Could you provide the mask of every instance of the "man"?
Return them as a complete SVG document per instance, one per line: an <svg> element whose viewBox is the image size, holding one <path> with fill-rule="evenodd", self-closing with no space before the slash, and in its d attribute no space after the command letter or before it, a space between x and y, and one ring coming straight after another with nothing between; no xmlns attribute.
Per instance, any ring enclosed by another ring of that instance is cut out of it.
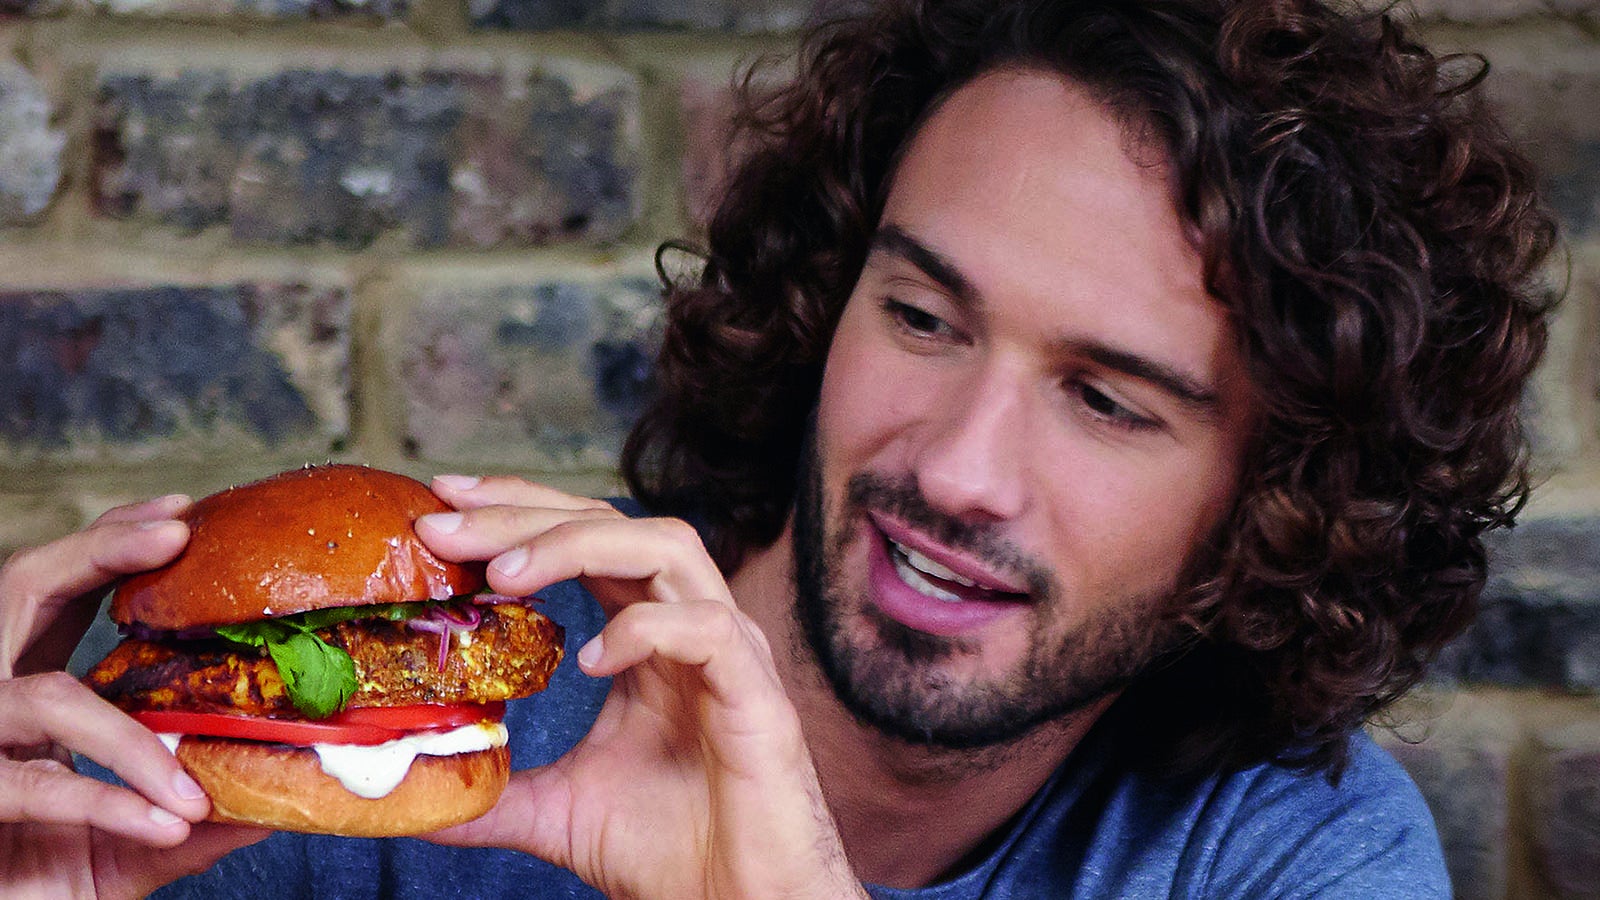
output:
<svg viewBox="0 0 1600 900"><path fill-rule="evenodd" d="M436 836L439 842L507 847L524 853L279 835L237 852L173 890L179 895L572 895L584 882L610 896L883 897L1146 896L1448 896L1437 840L1417 792L1358 726L1419 678L1433 652L1464 625L1483 575L1482 530L1507 522L1526 492L1516 401L1543 347L1545 310L1531 283L1554 238L1526 170L1462 80L1382 16L1345 19L1309 2L895 3L812 36L794 84L745 110L753 148L711 227L704 276L672 290L659 396L624 453L632 488L654 519L514 480L441 476L433 488L460 511L419 519L418 533L443 556L489 560L491 586L513 594L551 588L551 614L584 640L577 674L507 714L521 772L491 815ZM200 869L260 834L195 824L207 808L154 738L48 668L62 610L116 574L159 564L182 548L181 497L118 509L86 531L21 555L0 572L9 681L0 682L0 732L7 747L66 746L116 769L133 790L113 788L44 763L0 769L9 884L117 895Z"/></svg>

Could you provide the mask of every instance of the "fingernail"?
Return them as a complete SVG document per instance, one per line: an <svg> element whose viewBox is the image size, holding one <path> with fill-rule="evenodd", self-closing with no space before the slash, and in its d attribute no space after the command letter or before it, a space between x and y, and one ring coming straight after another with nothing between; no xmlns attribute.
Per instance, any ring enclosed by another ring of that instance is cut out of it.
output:
<svg viewBox="0 0 1600 900"><path fill-rule="evenodd" d="M435 475L434 480L444 486L453 490L467 491L475 487L482 481L480 477L454 474Z"/></svg>
<svg viewBox="0 0 1600 900"><path fill-rule="evenodd" d="M157 825L163 827L170 827L184 821L178 816L160 807L152 807L149 811L148 816L151 821Z"/></svg>
<svg viewBox="0 0 1600 900"><path fill-rule="evenodd" d="M137 523L136 529L142 531L148 531L171 527L181 523L177 520L173 519L159 519L155 520L147 520Z"/></svg>
<svg viewBox="0 0 1600 900"><path fill-rule="evenodd" d="M578 659L580 664L585 667L591 667L598 663L604 651L602 636L598 633L586 643L578 652Z"/></svg>
<svg viewBox="0 0 1600 900"><path fill-rule="evenodd" d="M419 517L418 524L425 524L430 528L444 534L453 534L459 530L463 522L463 514L452 512L450 513L432 513Z"/></svg>
<svg viewBox="0 0 1600 900"><path fill-rule="evenodd" d="M527 565L529 558L529 553L526 547L516 547L494 559L490 566L504 576L514 576L520 573Z"/></svg>
<svg viewBox="0 0 1600 900"><path fill-rule="evenodd" d="M172 778L172 787L175 794L179 797L186 800L193 800L200 799L206 796L200 785L185 773L180 772Z"/></svg>

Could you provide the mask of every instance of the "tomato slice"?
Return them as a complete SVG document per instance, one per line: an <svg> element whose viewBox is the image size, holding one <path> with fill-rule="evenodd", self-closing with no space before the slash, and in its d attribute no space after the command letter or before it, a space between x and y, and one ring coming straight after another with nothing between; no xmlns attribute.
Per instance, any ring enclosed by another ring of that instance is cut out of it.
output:
<svg viewBox="0 0 1600 900"><path fill-rule="evenodd" d="M369 725L399 731L433 730L458 727L485 721L500 721L504 715L505 702L493 702L484 704L426 704L392 707L349 708L321 721L338 724Z"/></svg>
<svg viewBox="0 0 1600 900"><path fill-rule="evenodd" d="M129 714L154 732L210 736L308 746L315 743L373 745L395 739L411 732L452 728L487 720L498 721L503 715L504 703L484 704L419 705L388 708L350 709L322 720L277 719L205 712L171 711L143 711Z"/></svg>

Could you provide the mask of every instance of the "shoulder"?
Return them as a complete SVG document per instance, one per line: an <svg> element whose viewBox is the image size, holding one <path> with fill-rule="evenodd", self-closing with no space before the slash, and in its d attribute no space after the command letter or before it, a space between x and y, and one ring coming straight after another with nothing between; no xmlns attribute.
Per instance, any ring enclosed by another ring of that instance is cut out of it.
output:
<svg viewBox="0 0 1600 900"><path fill-rule="evenodd" d="M1074 895L1120 897L1449 898L1450 888L1431 814L1417 789L1397 762L1362 732L1350 736L1349 763L1339 780L1269 764L1233 772L1181 778L1158 778L1124 765L1114 742L1095 744L1065 767L1021 824L1008 859L1001 863L1001 877L1017 885L1069 886Z"/></svg>
<svg viewBox="0 0 1600 900"><path fill-rule="evenodd" d="M1216 788L1217 810L1226 814L1213 825L1218 848L1213 870L1213 884L1235 895L1286 897L1449 897L1450 888L1432 815L1418 789L1401 766L1363 731L1350 736L1349 763L1337 779L1268 765L1252 768L1220 780Z"/></svg>

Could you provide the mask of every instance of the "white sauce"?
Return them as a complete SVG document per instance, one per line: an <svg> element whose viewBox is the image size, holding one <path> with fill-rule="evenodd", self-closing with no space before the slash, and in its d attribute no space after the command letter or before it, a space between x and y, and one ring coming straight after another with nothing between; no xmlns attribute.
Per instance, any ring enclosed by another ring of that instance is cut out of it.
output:
<svg viewBox="0 0 1600 900"><path fill-rule="evenodd" d="M314 744L311 748L318 754L323 772L341 782L346 789L364 798L377 799L387 795L404 779L414 758L419 755L445 756L487 750L506 745L508 735L504 724L496 722L472 724L449 731L417 734L376 745Z"/></svg>
<svg viewBox="0 0 1600 900"><path fill-rule="evenodd" d="M182 738L182 734L166 733L157 733L156 736L169 751L175 755L178 745Z"/></svg>

